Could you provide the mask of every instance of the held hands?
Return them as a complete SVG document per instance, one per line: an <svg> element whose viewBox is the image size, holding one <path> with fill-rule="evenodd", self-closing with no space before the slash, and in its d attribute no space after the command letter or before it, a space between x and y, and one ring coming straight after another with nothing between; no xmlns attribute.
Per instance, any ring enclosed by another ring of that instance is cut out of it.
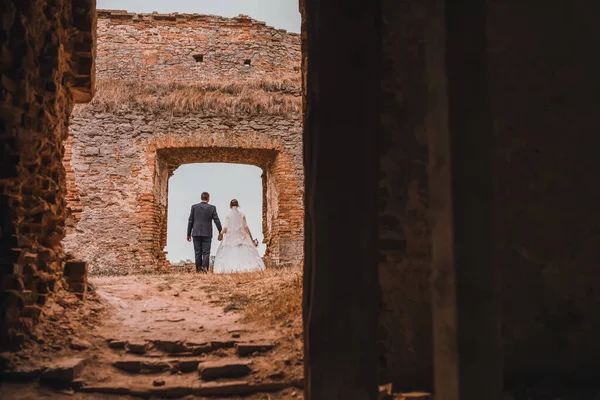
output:
<svg viewBox="0 0 600 400"><path fill-rule="evenodd" d="M187 241L190 242L191 242L191 236L187 236Z"/></svg>
<svg viewBox="0 0 600 400"><path fill-rule="evenodd" d="M223 234L221 233L219 233L218 238L217 237L218 241L222 241L223 237Z"/></svg>

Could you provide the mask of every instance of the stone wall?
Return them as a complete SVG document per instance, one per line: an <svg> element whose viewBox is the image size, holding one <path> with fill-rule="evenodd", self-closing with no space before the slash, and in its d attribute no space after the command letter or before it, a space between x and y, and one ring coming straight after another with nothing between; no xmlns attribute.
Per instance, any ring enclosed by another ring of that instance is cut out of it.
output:
<svg viewBox="0 0 600 400"><path fill-rule="evenodd" d="M600 88L595 77L600 66L598 57L589 49L600 40L600 30L593 19L598 6L578 0L567 4L538 7L518 1L491 1L489 11L489 47L490 93L496 140L495 175L496 259L503 273L503 330L507 384L546 376L561 379L598 379L600 321L596 309L600 301L595 285L600 254L599 214L600 192L594 184L600 161L593 153L600 145L595 95ZM424 71L428 46L425 38L426 9L421 1L398 2L383 0L385 16L383 46L385 72L382 93L383 106L382 171L380 198L380 280L382 288L380 331L382 381L392 381L401 389L430 389L432 374L431 304L429 263L430 245L427 217L427 143L424 128L427 112L427 77Z"/></svg>
<svg viewBox="0 0 600 400"><path fill-rule="evenodd" d="M63 276L64 252L60 242L64 235L65 203L65 171L62 164L64 150L62 142L68 135L68 120L74 101L89 101L93 92L93 62L95 38L95 6L85 1L69 1L3 2L1 31L0 66L1 80L0 103L0 340L2 348L15 346L41 313L39 306L44 304L50 292L54 291Z"/></svg>
<svg viewBox="0 0 600 400"><path fill-rule="evenodd" d="M242 15L235 18L227 18L209 15L187 14L136 14L123 11L99 10L98 15L98 43L97 72L99 78L138 79L150 80L155 79L192 82L211 80L236 80L260 77L278 78L300 69L300 50L299 35L270 27L261 22Z"/></svg>
<svg viewBox="0 0 600 400"><path fill-rule="evenodd" d="M244 16L232 19L198 15L141 15L111 11L99 11L97 68L99 79L97 96L92 103L75 109L71 123L71 136L64 161L70 176L67 201L70 212L69 227L64 243L68 252L90 263L90 273L127 274L164 267L167 263L163 249L166 245L167 199L168 179L176 168L185 163L210 162L226 162L256 165L263 169L263 231L267 248L264 261L271 266L295 265L302 261L303 235L303 177L300 108L301 96L299 84L300 44L299 35L276 30ZM204 55L203 62L196 62L192 56L200 52ZM243 66L244 59L251 59L251 66ZM128 97L121 94L137 90L136 94Z"/></svg>

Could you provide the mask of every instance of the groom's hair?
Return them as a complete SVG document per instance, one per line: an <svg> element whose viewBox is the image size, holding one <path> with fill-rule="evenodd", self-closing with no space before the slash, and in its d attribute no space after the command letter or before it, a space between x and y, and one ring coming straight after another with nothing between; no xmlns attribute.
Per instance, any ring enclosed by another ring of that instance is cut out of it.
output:
<svg viewBox="0 0 600 400"><path fill-rule="evenodd" d="M209 193L207 192L203 192L201 195L201 200L206 201L208 201L210 197Z"/></svg>

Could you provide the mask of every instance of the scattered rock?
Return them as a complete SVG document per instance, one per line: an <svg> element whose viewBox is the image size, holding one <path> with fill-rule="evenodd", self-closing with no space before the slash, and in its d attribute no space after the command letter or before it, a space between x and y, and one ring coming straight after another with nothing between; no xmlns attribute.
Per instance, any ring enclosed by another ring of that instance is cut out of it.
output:
<svg viewBox="0 0 600 400"><path fill-rule="evenodd" d="M77 377L85 365L86 359L80 358L72 358L70 359L66 359L49 366L41 375L40 383L51 386L58 387L68 387Z"/></svg>
<svg viewBox="0 0 600 400"><path fill-rule="evenodd" d="M212 380L220 378L234 378L244 376L251 372L251 367L250 369L251 362L239 360L233 360L228 360L209 361L198 364L198 370L200 377L204 380Z"/></svg>
<svg viewBox="0 0 600 400"><path fill-rule="evenodd" d="M135 341L137 342L131 342L127 343L126 350L128 352L136 354L145 354L148 348L148 343L144 341L145 342L139 341Z"/></svg>
<svg viewBox="0 0 600 400"><path fill-rule="evenodd" d="M255 343L237 343L236 348L237 353L240 357L244 357L252 354L256 352L263 352L271 350L275 347L274 344L267 342L259 342Z"/></svg>
<svg viewBox="0 0 600 400"><path fill-rule="evenodd" d="M153 386L159 387L160 386L164 386L166 382L165 381L164 379L155 379L153 382Z"/></svg>
<svg viewBox="0 0 600 400"><path fill-rule="evenodd" d="M50 345L51 348L56 351L61 351L62 349L63 348L59 345L54 344Z"/></svg>
<svg viewBox="0 0 600 400"><path fill-rule="evenodd" d="M76 338L75 338L71 340L70 347L75 350L85 350L90 348L91 344L88 342L84 340Z"/></svg>
<svg viewBox="0 0 600 400"><path fill-rule="evenodd" d="M127 341L119 340L110 340L108 343L109 348L116 349L124 349L128 343Z"/></svg>

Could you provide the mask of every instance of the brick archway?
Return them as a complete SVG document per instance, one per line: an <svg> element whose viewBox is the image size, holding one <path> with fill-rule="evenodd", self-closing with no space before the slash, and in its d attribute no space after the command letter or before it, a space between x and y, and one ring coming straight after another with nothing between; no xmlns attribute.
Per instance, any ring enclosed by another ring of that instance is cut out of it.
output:
<svg viewBox="0 0 600 400"><path fill-rule="evenodd" d="M262 169L262 229L266 246L264 261L267 266L289 266L297 264L302 257L303 236L298 228L301 223L299 217L302 213L302 203L297 201L301 197L296 189L299 183L285 174L290 162L290 156L277 147L251 148L222 147L223 143L216 142L210 147L191 146L175 147L171 141L172 147L160 147L149 158L155 165L154 189L153 198L143 197L141 206L146 212L141 213L146 216L146 224L154 226L152 230L146 230L140 240L149 250L152 258L164 261L165 255L163 251L167 243L168 180L176 169L182 165L193 163L227 163L253 165Z"/></svg>
<svg viewBox="0 0 600 400"><path fill-rule="evenodd" d="M89 262L91 273L125 274L160 268L168 264L163 249L166 242L166 193L169 173L182 163L205 161L246 163L261 167L265 173L265 214L263 231L268 241L267 261L273 266L284 266L303 262L304 174L302 148L300 57L300 35L272 28L244 16L233 18L179 14L166 17L158 14L137 14L118 11L98 11L97 92L91 103L74 109L70 123L70 136L65 145L66 155L64 159L68 182L67 205L69 212L65 249L76 257ZM245 59L251 59L252 68L242 65Z"/></svg>
<svg viewBox="0 0 600 400"><path fill-rule="evenodd" d="M302 148L293 144L300 139L300 123L284 131L278 128L278 117L255 117L252 127L243 121L226 126L217 118L208 118L198 121L188 115L166 119L153 118L154 129L150 130L134 123L126 128L118 115L113 122L103 121L93 104L84 108L76 109L71 128L72 137L67 143L69 158L64 161L70 172L68 206L71 212L72 224L64 241L67 251L89 262L92 272L125 274L168 266L164 250L166 238L168 179L176 168L183 164L202 162L218 162L248 164L260 167L263 171L263 232L267 246L266 263L271 266L290 266L303 261L303 197ZM103 139L102 145L95 145L97 136Z"/></svg>

